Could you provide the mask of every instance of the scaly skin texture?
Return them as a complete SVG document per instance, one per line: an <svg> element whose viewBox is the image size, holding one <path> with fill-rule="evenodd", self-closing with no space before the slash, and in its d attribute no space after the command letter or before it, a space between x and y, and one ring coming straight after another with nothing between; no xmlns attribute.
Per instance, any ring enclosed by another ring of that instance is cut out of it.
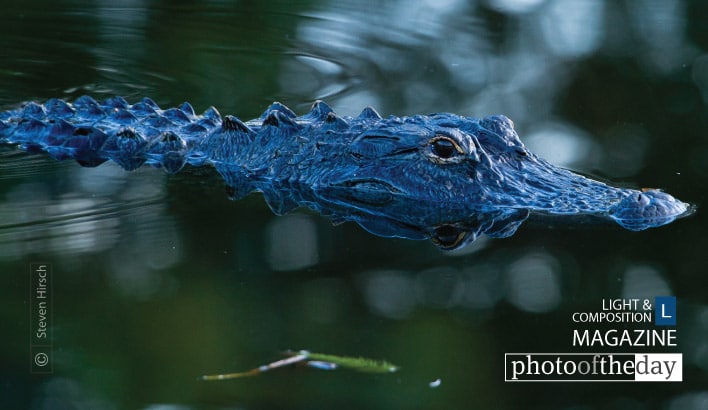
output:
<svg viewBox="0 0 708 410"><path fill-rule="evenodd" d="M419 239L431 237L442 247L455 247L470 241L481 233L501 237L511 235L531 212L564 215L591 215L610 218L629 230L641 230L666 224L687 213L688 205L659 190L640 191L609 186L552 165L527 150L515 132L512 121L502 115L478 119L445 113L407 117L382 117L367 106L357 118L337 116L324 102L316 102L308 113L298 117L284 105L274 102L259 118L245 122L229 115L223 117L212 107L199 116L187 102L178 108L160 109L150 98L131 105L119 96L100 103L89 97L81 97L72 104L54 98L43 104L27 103L15 110L0 113L0 143L16 145L29 152L42 151L59 160L72 158L84 166L96 166L110 159L129 171L146 164L174 173L186 166L212 165L222 175L235 199L259 190L275 213L282 214L303 205L339 221L352 220L375 234Z"/></svg>

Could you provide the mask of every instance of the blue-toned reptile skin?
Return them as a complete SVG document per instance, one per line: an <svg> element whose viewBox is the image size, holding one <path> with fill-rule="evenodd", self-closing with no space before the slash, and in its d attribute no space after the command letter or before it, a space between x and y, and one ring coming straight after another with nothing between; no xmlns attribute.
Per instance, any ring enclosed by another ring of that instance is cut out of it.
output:
<svg viewBox="0 0 708 410"><path fill-rule="evenodd" d="M339 221L354 220L372 233L413 238L446 237L439 245L459 244L459 231L474 231L471 240L480 233L508 237L531 212L564 215L586 214L610 218L629 230L640 230L663 225L688 212L688 205L659 190L640 191L609 186L552 165L525 149L508 117L495 116L478 119L448 113L384 118L367 106L358 117L337 116L324 102L315 102L310 112L298 117L283 104L273 103L259 118L244 122L230 115L222 117L213 107L198 116L190 104L164 110L148 98L131 105L119 96L100 103L85 95L70 103L54 98L43 104L29 102L15 110L0 113L0 143L16 145L29 152L42 151L59 160L74 159L84 166L96 166L110 159L129 171L145 164L163 168L173 174L186 166L211 165L222 175L235 198L256 191L262 192L274 213L281 214L303 205Z"/></svg>

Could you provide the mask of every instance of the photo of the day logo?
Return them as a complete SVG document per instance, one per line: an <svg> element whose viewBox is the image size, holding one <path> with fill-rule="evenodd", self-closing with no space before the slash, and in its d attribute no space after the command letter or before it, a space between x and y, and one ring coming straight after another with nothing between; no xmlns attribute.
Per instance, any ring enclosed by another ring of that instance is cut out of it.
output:
<svg viewBox="0 0 708 410"><path fill-rule="evenodd" d="M675 326L677 322L676 315L676 297L672 296L664 296L660 297L658 295L655 299L655 325L660 326Z"/></svg>

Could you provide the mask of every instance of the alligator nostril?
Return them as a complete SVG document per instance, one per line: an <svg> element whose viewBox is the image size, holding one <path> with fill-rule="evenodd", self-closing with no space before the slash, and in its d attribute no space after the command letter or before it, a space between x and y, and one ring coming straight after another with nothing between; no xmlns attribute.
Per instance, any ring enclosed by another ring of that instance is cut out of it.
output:
<svg viewBox="0 0 708 410"><path fill-rule="evenodd" d="M644 207L649 206L652 201L650 195L645 194L641 193L637 193L635 199L637 208L638 207Z"/></svg>

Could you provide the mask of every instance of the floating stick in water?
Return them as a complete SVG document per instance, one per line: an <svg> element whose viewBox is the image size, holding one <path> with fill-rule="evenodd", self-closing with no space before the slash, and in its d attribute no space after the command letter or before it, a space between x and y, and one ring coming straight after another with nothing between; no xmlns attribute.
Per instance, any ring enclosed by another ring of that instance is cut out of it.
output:
<svg viewBox="0 0 708 410"><path fill-rule="evenodd" d="M265 372L274 369L301 362L307 359L306 355L297 354L290 357L280 360L243 372L212 375L205 375L200 377L201 380L210 381L219 380L223 380L246 377L254 376Z"/></svg>
<svg viewBox="0 0 708 410"><path fill-rule="evenodd" d="M377 373L391 373L396 371L400 368L385 361L377 361L372 359L351 357L314 353L304 350L296 352L286 352L289 357L243 372L222 374L208 375L202 376L198 379L208 381L224 380L254 376L271 370L300 363L306 364L307 366L323 370L333 370L340 367L362 372Z"/></svg>

